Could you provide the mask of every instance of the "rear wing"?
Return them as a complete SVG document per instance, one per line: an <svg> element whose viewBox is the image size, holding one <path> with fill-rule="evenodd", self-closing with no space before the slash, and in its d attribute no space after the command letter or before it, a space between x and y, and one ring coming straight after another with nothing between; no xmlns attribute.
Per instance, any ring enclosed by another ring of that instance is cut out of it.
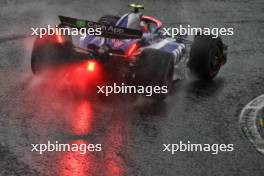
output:
<svg viewBox="0 0 264 176"><path fill-rule="evenodd" d="M100 36L108 38L123 39L137 39L142 37L142 32L138 30L130 29L116 26L95 22L79 19L68 17L63 16L59 16L60 22L61 20L61 25L79 29L84 28L89 29L87 28L92 28L96 29L97 28L101 28L101 30L102 34Z"/></svg>

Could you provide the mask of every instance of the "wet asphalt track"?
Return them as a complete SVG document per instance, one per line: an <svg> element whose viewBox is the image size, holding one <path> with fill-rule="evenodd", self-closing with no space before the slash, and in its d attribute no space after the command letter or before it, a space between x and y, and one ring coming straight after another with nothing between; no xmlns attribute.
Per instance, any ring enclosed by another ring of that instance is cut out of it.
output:
<svg viewBox="0 0 264 176"><path fill-rule="evenodd" d="M104 14L121 14L125 12L128 2L119 0L109 1L84 0L76 1L58 0L38 1L0 0L0 85L0 175L48 175L71 176L75 175L110 176L122 175L137 176L206 176L264 176L264 157L258 153L240 131L238 120L240 111L250 100L263 93L264 81L263 71L264 61L264 41L263 20L264 2L260 0L247 1L243 0L207 0L193 1L189 0L165 1L148 0L143 2L146 8L145 13L157 17L169 26L176 26L180 24L186 24L206 26L233 27L235 32L234 36L222 38L229 46L228 62L216 79L210 83L195 81L186 81L176 85L175 91L164 103L157 105L141 100L134 102L129 98L123 97L116 98L105 102L93 100L75 100L69 95L56 90L56 86L43 82L38 78L33 78L30 69L30 52L32 44L32 38L24 36L30 34L30 27L39 27L51 23L56 23L58 14L95 20ZM63 143L103 143L103 152L81 155L74 153L46 153L42 155L30 152L30 143L47 143L47 139L53 141L57 140ZM213 155L201 152L193 153L177 153L173 156L168 153L162 153L162 143L179 143L180 140L185 141L189 140L194 143L233 143L235 147L235 152Z"/></svg>

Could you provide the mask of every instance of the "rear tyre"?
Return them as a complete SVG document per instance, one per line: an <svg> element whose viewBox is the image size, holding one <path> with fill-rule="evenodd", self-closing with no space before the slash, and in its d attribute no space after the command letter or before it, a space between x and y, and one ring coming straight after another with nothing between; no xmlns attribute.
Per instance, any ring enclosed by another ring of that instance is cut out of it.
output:
<svg viewBox="0 0 264 176"><path fill-rule="evenodd" d="M60 43L59 44L56 40L56 36L46 36L43 38L36 38L34 43L33 46L31 58L31 67L33 74L37 74L50 68L54 68L59 66L64 63L67 59L69 59L71 54L72 44L68 42Z"/></svg>
<svg viewBox="0 0 264 176"><path fill-rule="evenodd" d="M210 80L217 76L222 65L224 64L223 45L222 41L220 37L214 38L211 37L213 36L203 35L198 35L200 36L196 36L190 52L190 57L188 65L189 65L191 72L199 78L205 80Z"/></svg>
<svg viewBox="0 0 264 176"><path fill-rule="evenodd" d="M166 98L171 89L172 85L173 73L174 69L173 64L173 58L172 54L157 50L151 49L145 49L141 54L138 59L138 64L136 69L135 76L136 84L142 86L146 87L151 85L153 89L152 92L153 93L151 97L156 100L160 101ZM154 92L155 86L159 86L160 88L159 93Z"/></svg>

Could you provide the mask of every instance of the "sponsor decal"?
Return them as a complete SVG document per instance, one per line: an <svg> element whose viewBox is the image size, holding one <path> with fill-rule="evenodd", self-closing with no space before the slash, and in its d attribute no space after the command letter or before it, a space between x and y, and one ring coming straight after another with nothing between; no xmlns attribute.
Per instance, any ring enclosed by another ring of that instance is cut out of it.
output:
<svg viewBox="0 0 264 176"><path fill-rule="evenodd" d="M76 20L76 24L77 28L84 28L86 26L86 22L83 20Z"/></svg>
<svg viewBox="0 0 264 176"><path fill-rule="evenodd" d="M117 39L112 39L111 41L113 45L113 47L117 48L122 46L125 42L121 40Z"/></svg>

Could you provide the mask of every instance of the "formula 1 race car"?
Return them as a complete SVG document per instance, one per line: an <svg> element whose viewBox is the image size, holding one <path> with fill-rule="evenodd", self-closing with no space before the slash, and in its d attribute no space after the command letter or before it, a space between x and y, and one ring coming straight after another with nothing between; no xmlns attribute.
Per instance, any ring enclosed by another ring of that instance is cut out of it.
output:
<svg viewBox="0 0 264 176"><path fill-rule="evenodd" d="M79 42L79 46L74 45L72 36L68 35L47 35L42 38L37 37L34 43L31 60L31 66L33 74L38 74L50 67L56 69L62 66L80 64L88 72L94 72L99 67L104 71L106 76L111 76L111 78L124 79L126 83L135 85L168 86L168 92L170 91L172 84L175 80L180 80L185 78L186 70L189 70L200 79L209 80L213 79L218 73L222 65L226 64L227 47L222 41L220 37L212 37L212 35L203 35L202 33L194 37L194 41L189 40L184 36L171 37L163 35L162 30L162 23L157 18L142 15L139 9L144 9L143 5L135 4L130 4L131 11L123 16L105 15L96 22L62 16L59 16L61 23L57 26L60 28L101 28L100 36L92 35L86 35L80 38ZM165 98L168 94L154 94L154 98L160 100Z"/></svg>

